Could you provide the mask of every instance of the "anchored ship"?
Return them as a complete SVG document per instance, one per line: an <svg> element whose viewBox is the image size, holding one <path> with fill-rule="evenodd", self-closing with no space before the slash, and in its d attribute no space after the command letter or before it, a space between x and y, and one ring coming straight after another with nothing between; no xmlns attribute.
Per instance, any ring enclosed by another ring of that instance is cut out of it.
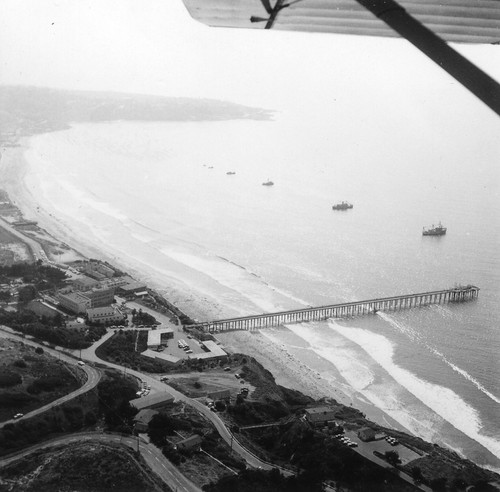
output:
<svg viewBox="0 0 500 492"><path fill-rule="evenodd" d="M275 184L271 181L266 181L268 182L263 182L262 185L265 186L272 186Z"/></svg>
<svg viewBox="0 0 500 492"><path fill-rule="evenodd" d="M434 226L434 224L429 228L423 228L423 230L422 234L425 236L438 236L445 235L447 230L447 228L443 226L442 226L441 222L436 226Z"/></svg>
<svg viewBox="0 0 500 492"><path fill-rule="evenodd" d="M341 201L343 202L333 205L332 208L334 210L346 210L351 209L353 208L353 204L347 203L349 202Z"/></svg>

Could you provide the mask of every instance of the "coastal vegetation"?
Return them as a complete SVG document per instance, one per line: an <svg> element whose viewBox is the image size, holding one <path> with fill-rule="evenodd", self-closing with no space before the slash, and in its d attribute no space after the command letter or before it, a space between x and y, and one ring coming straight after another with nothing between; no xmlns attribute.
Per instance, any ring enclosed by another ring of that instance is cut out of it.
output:
<svg viewBox="0 0 500 492"><path fill-rule="evenodd" d="M57 436L78 431L92 431L97 428L108 431L126 433L131 434L133 423L132 419L136 412L129 404L129 400L135 397L136 385L135 381L114 370L106 370L96 390L87 392L35 416L4 425L0 430L0 456L8 454ZM31 409L40 407L40 396L28 395ZM15 413L20 410L16 407Z"/></svg>
<svg viewBox="0 0 500 492"><path fill-rule="evenodd" d="M176 403L154 415L148 425L148 434L151 442L161 449L163 455L178 467L192 481L200 486L208 484L228 475L233 475L246 468L245 461L233 453L231 449L214 428L213 424L203 417L192 408L182 403ZM200 436L200 445L190 449L177 449L176 444L183 439L195 435Z"/></svg>
<svg viewBox="0 0 500 492"><path fill-rule="evenodd" d="M154 492L168 490L155 474L150 473L150 469L140 455L126 446L120 446L91 440L78 443L67 444L35 452L3 468L0 479L0 490L15 490L19 492L33 492L58 490L65 491L106 492L110 491L123 492Z"/></svg>
<svg viewBox="0 0 500 492"><path fill-rule="evenodd" d="M4 283L14 279L22 279L23 282L35 288L37 291L60 287L64 285L66 280L66 274L58 268L53 267L49 265L44 265L39 259L36 263L15 263L9 266L0 266L0 283Z"/></svg>
<svg viewBox="0 0 500 492"><path fill-rule="evenodd" d="M50 402L78 388L79 384L71 370L66 364L44 353L37 353L35 349L21 343L0 339L0 348L2 352L0 371L0 421L11 419L15 413L26 413Z"/></svg>
<svg viewBox="0 0 500 492"><path fill-rule="evenodd" d="M0 309L0 324L6 325L17 331L54 345L72 349L81 349L89 347L93 343L101 338L106 332L105 327L99 326L89 326L82 330L68 329L61 325L55 324L59 321L55 318L51 320L43 316L38 316L32 312L27 310L22 310L15 312Z"/></svg>
<svg viewBox="0 0 500 492"><path fill-rule="evenodd" d="M134 380L125 377L119 372L107 370L104 378L99 383L97 387L99 403L99 414L104 420L107 430L116 432L127 433L132 433L133 425L133 417L138 411L130 405L129 401L136 398L137 385Z"/></svg>
<svg viewBox="0 0 500 492"><path fill-rule="evenodd" d="M488 481L497 480L497 475L481 468L453 452L404 433L385 428L367 420L359 410L342 405L330 398L316 402L296 391L281 387L275 383L274 377L255 360L242 354L236 354L231 357L241 362L240 376L256 388L247 399L240 395L220 415L233 430L239 441L264 460L301 471L321 481L333 481L344 490L361 491L414 490L413 486L401 480L398 471L404 471L413 478L414 482L428 485L435 490L463 490L467 487L474 487L469 490L483 490ZM401 444L416 452L414 460L402 466L397 448L380 456L394 468L385 469L365 458L335 438L333 434L343 430L356 431L365 426L372 427L378 434L395 436ZM312 426L303 416L304 407L326 405L334 410L334 426ZM221 482L220 487L233 487L212 490L246 490L247 477L241 478L241 483L234 477ZM279 423L271 426L245 430L245 426L251 426L266 423Z"/></svg>
<svg viewBox="0 0 500 492"><path fill-rule="evenodd" d="M157 373L168 371L171 367L168 363L143 356L139 353L147 349L147 331L139 330L122 330L120 329L109 339L97 348L96 355L101 359L128 367L132 369L146 372ZM136 341L137 343L137 351L136 348Z"/></svg>
<svg viewBox="0 0 500 492"><path fill-rule="evenodd" d="M159 323L153 316L146 312L143 312L142 309L137 310L133 308L132 313L132 323L136 325L140 325L153 326L159 324Z"/></svg>

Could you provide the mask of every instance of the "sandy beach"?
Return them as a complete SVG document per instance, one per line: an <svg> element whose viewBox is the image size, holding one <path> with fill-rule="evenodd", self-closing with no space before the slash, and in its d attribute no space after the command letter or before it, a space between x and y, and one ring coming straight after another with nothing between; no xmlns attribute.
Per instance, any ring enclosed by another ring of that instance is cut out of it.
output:
<svg viewBox="0 0 500 492"><path fill-rule="evenodd" d="M98 245L90 240L94 236L88 235L89 241L82 240L83 234L76 236L69 226L67 217L59 216L49 203L40 203L32 194L25 181L29 166L24 154L28 148L29 140L24 138L20 147L5 149L0 162L0 171L3 177L2 186L8 192L11 199L22 212L25 218L37 220L40 227L67 244L84 256L108 261L137 279L147 282L149 286L156 289L168 297L168 299L187 311L189 315L203 319L217 318L217 311L214 307L214 300L207 297L201 298L194 293L186 293L186 286L165 283L165 276L160 275L153 268L127 258L120 257L118 252L104 244ZM256 359L272 372L278 384L298 390L315 399L332 398L345 405L358 408L369 418L383 425L403 429L398 423L359 395L342 380L326 379L316 370L297 358L282 344L272 341L261 333L233 332L218 335L219 339L230 351L248 354Z"/></svg>
<svg viewBox="0 0 500 492"><path fill-rule="evenodd" d="M290 168L277 166L273 173L260 155L238 155L241 139L250 130L259 138L266 129L248 123L235 125L220 123L185 125L163 123L148 124L128 123L78 124L70 129L22 139L19 147L4 148L0 166L2 186L27 219L36 220L42 229L86 257L104 260L153 288L193 319L205 321L280 311L368 297L356 290L384 280L393 287L393 279L383 277L393 266L383 263L401 250L393 247L393 255L381 254L375 274L366 276L373 264L371 248L365 248L360 230L370 230L369 213L359 216L331 215L324 183L298 162L293 169L297 175L290 176ZM440 308L383 316L367 316L349 320L329 320L262 329L259 333L237 332L216 335L229 350L252 356L273 374L278 384L296 389L316 399L329 398L362 411L367 418L383 426L405 430L430 442L445 445L479 463L496 463L495 403L478 382L481 372L469 370L460 347L446 356L450 340L447 330L468 329L453 309ZM216 135L223 130L233 134L224 147L224 159ZM271 190L262 186L262 180L269 175L279 184ZM412 282L400 268L398 279ZM237 175L227 176L226 169L234 169ZM402 234L402 246L410 241ZM443 337L437 346L436 333ZM193 149L193 138L200 142Z"/></svg>

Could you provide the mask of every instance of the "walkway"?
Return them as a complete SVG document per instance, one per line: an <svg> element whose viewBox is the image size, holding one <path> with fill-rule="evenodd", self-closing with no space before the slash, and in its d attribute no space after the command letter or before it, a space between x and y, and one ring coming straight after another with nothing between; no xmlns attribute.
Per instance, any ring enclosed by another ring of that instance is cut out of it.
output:
<svg viewBox="0 0 500 492"><path fill-rule="evenodd" d="M342 318L374 313L378 311L397 310L434 304L469 301L477 298L480 289L472 285L467 285L444 290L388 297L317 307L313 307L274 313L267 313L200 323L186 326L185 328L195 328L210 332L241 330L255 330L287 324L326 320L330 318Z"/></svg>

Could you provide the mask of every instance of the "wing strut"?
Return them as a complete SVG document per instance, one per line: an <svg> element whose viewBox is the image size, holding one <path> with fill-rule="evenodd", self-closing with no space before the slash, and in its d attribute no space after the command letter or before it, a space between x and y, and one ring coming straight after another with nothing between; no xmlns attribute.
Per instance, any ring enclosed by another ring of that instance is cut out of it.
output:
<svg viewBox="0 0 500 492"><path fill-rule="evenodd" d="M360 4L374 14L402 36L408 40L481 100L491 109L500 116L500 84L453 49L439 37L413 17L394 0L355 0Z"/></svg>

